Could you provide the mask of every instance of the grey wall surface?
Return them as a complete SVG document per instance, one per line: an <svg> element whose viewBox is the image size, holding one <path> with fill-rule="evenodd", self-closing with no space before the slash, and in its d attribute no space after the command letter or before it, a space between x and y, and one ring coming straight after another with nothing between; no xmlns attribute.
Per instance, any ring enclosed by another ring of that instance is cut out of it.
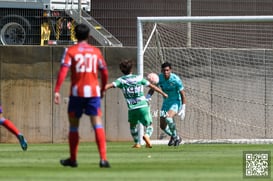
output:
<svg viewBox="0 0 273 181"><path fill-rule="evenodd" d="M246 54L242 51L231 52L234 54L239 54L242 62L246 59L251 60L251 58L262 57L261 61L254 64L250 63L247 67L241 66L238 61L237 64L221 64L217 57L221 50L217 50L205 49L208 55L206 61L201 63L202 67L198 67L200 74L194 74L197 65L193 62L187 66L187 70L182 76L185 83L187 98L188 101L186 118L183 122L177 121L177 127L183 137L187 139L201 139L256 138L273 138L273 117L272 112L273 106L273 75L272 71L273 65L272 59L273 55L273 51L269 50L257 50L251 54ZM55 105L53 101L53 91L57 76L64 47L44 47L12 46L10 47L0 46L0 95L5 117L13 121L15 124L27 138L30 143L47 142L66 142L68 131L67 108L67 99L69 92L70 81L68 76L61 89L62 101L61 105ZM103 118L108 141L132 141L127 120L127 107L120 89L109 89L103 101ZM107 62L109 71L109 83L122 75L118 67L120 60L127 58L136 60L136 47L127 47L117 48L103 47L101 49ZM223 89L223 84L219 84L219 78L224 82L229 82L237 76L235 70L232 75L224 79L221 73L226 73L230 75L228 71L240 69L246 69L248 74L243 77L239 77L242 85L241 89ZM80 130L80 135L81 141L94 141L94 134L88 116L83 116L81 121ZM154 129L153 139L158 138L160 131L158 125L158 111L160 107L161 96L154 96L151 105L152 114L154 118ZM6 130L4 127L0 126L0 142L17 142L16 137ZM222 92L216 91L226 91L231 95L229 99L221 99ZM239 119L241 126L237 122L222 119L219 115L223 115L231 120ZM205 96L196 90L202 85L201 90L206 93ZM235 101L238 97L242 100L252 100L249 102ZM256 77L251 74L253 67L253 71L259 71ZM256 90L252 93L246 93L246 90ZM232 114L237 114L236 119L232 119ZM218 68L218 72L212 72L214 68ZM255 100L257 93L259 99Z"/></svg>
<svg viewBox="0 0 273 181"><path fill-rule="evenodd" d="M57 77L58 69L59 71L61 57L63 53L64 47L38 47L16 46L8 47L0 46L0 80L0 91L1 101L4 111L4 116L12 121L26 137L28 141L33 143L38 142L63 142L67 141L68 128L67 111L67 100L69 93L70 79L68 75L66 79L61 88L62 103L59 105L55 105L53 99L53 91ZM103 118L104 122L108 141L116 141L118 140L125 141L131 140L127 118L127 107L124 101L120 90L114 89L110 89L107 93L102 102L102 106L104 114ZM109 83L121 75L118 64L121 59L128 58L136 60L136 48L101 48L107 62L109 69ZM94 141L94 133L88 117L83 115L81 122L80 129L80 137L82 141ZM0 142L17 142L16 137L6 130L4 127L0 126Z"/></svg>

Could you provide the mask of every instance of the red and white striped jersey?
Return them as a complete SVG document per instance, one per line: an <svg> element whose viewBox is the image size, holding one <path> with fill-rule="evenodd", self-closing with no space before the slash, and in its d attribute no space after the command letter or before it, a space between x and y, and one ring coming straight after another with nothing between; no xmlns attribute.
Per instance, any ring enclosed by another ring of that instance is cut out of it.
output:
<svg viewBox="0 0 273 181"><path fill-rule="evenodd" d="M61 65L70 67L71 73L71 87L70 91L72 96L87 97L100 97L100 86L98 78L98 72L106 69L107 71L107 66L103 56L101 52L98 48L91 45L86 42L81 42L77 44L70 47L66 49L63 55Z"/></svg>

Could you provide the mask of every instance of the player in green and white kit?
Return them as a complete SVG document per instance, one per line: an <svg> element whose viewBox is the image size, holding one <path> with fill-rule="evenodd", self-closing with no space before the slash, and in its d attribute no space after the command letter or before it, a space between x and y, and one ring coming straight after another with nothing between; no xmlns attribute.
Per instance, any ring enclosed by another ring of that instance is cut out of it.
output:
<svg viewBox="0 0 273 181"><path fill-rule="evenodd" d="M162 72L159 76L159 80L158 85L162 90L168 94L168 98L164 98L161 110L160 119L160 127L167 135L171 136L170 140L168 144L170 146L178 146L182 140L180 136L177 134L176 125L174 119L174 117L177 113L180 117L181 115L181 120L183 120L185 116L186 99L185 95L184 86L180 78L176 74L172 73L172 68L170 63L166 62L161 65L161 72ZM152 95L154 91L153 90L149 90L147 95L146 97L147 99L151 98Z"/></svg>
<svg viewBox="0 0 273 181"><path fill-rule="evenodd" d="M150 142L150 137L153 132L152 119L149 105L145 97L144 92L144 86L147 86L163 95L165 98L169 96L156 86L152 84L141 76L139 75L132 74L133 62L130 60L124 60L119 65L121 72L125 75L120 77L111 83L106 85L106 90L110 88L114 88L116 87L122 89L123 95L126 100L128 108L128 120L130 124L130 131L133 138L134 142L133 148L141 148L139 137L138 139L138 133L137 124L140 123L146 128L143 138L146 143L146 147L151 148L152 146Z"/></svg>

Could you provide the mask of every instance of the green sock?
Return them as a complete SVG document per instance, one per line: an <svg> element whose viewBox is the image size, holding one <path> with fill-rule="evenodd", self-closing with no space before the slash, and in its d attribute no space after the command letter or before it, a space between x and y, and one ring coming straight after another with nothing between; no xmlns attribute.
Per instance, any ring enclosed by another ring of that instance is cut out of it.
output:
<svg viewBox="0 0 273 181"><path fill-rule="evenodd" d="M164 130L163 130L167 135L172 136L172 133L168 125L167 124Z"/></svg>
<svg viewBox="0 0 273 181"><path fill-rule="evenodd" d="M153 128L152 124L146 127L146 129L145 134L149 136L150 138L153 132Z"/></svg>
<svg viewBox="0 0 273 181"><path fill-rule="evenodd" d="M133 139L136 144L139 143L138 136L138 130L136 125L130 125L130 129L131 135Z"/></svg>
<svg viewBox="0 0 273 181"><path fill-rule="evenodd" d="M173 118L167 117L166 120L167 123L171 133L171 136L176 136L177 135L175 122L174 122Z"/></svg>

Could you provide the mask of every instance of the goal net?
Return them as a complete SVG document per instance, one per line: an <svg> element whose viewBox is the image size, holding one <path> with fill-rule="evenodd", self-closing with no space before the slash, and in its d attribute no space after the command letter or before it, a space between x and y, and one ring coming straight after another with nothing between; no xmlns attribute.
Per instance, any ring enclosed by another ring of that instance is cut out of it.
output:
<svg viewBox="0 0 273 181"><path fill-rule="evenodd" d="M215 143L223 142L234 143L273 143L273 49L273 16L248 16L234 17L230 16L228 17L138 17L138 73L144 76L151 72L160 73L161 69L160 67L163 62L167 61L171 63L173 72L180 76L185 87L187 102L185 121L181 121L178 117L175 119L178 132L186 143ZM155 93L151 102L151 110L154 121L154 133L152 137L153 140L168 140L159 128L159 113L162 101L162 97Z"/></svg>

